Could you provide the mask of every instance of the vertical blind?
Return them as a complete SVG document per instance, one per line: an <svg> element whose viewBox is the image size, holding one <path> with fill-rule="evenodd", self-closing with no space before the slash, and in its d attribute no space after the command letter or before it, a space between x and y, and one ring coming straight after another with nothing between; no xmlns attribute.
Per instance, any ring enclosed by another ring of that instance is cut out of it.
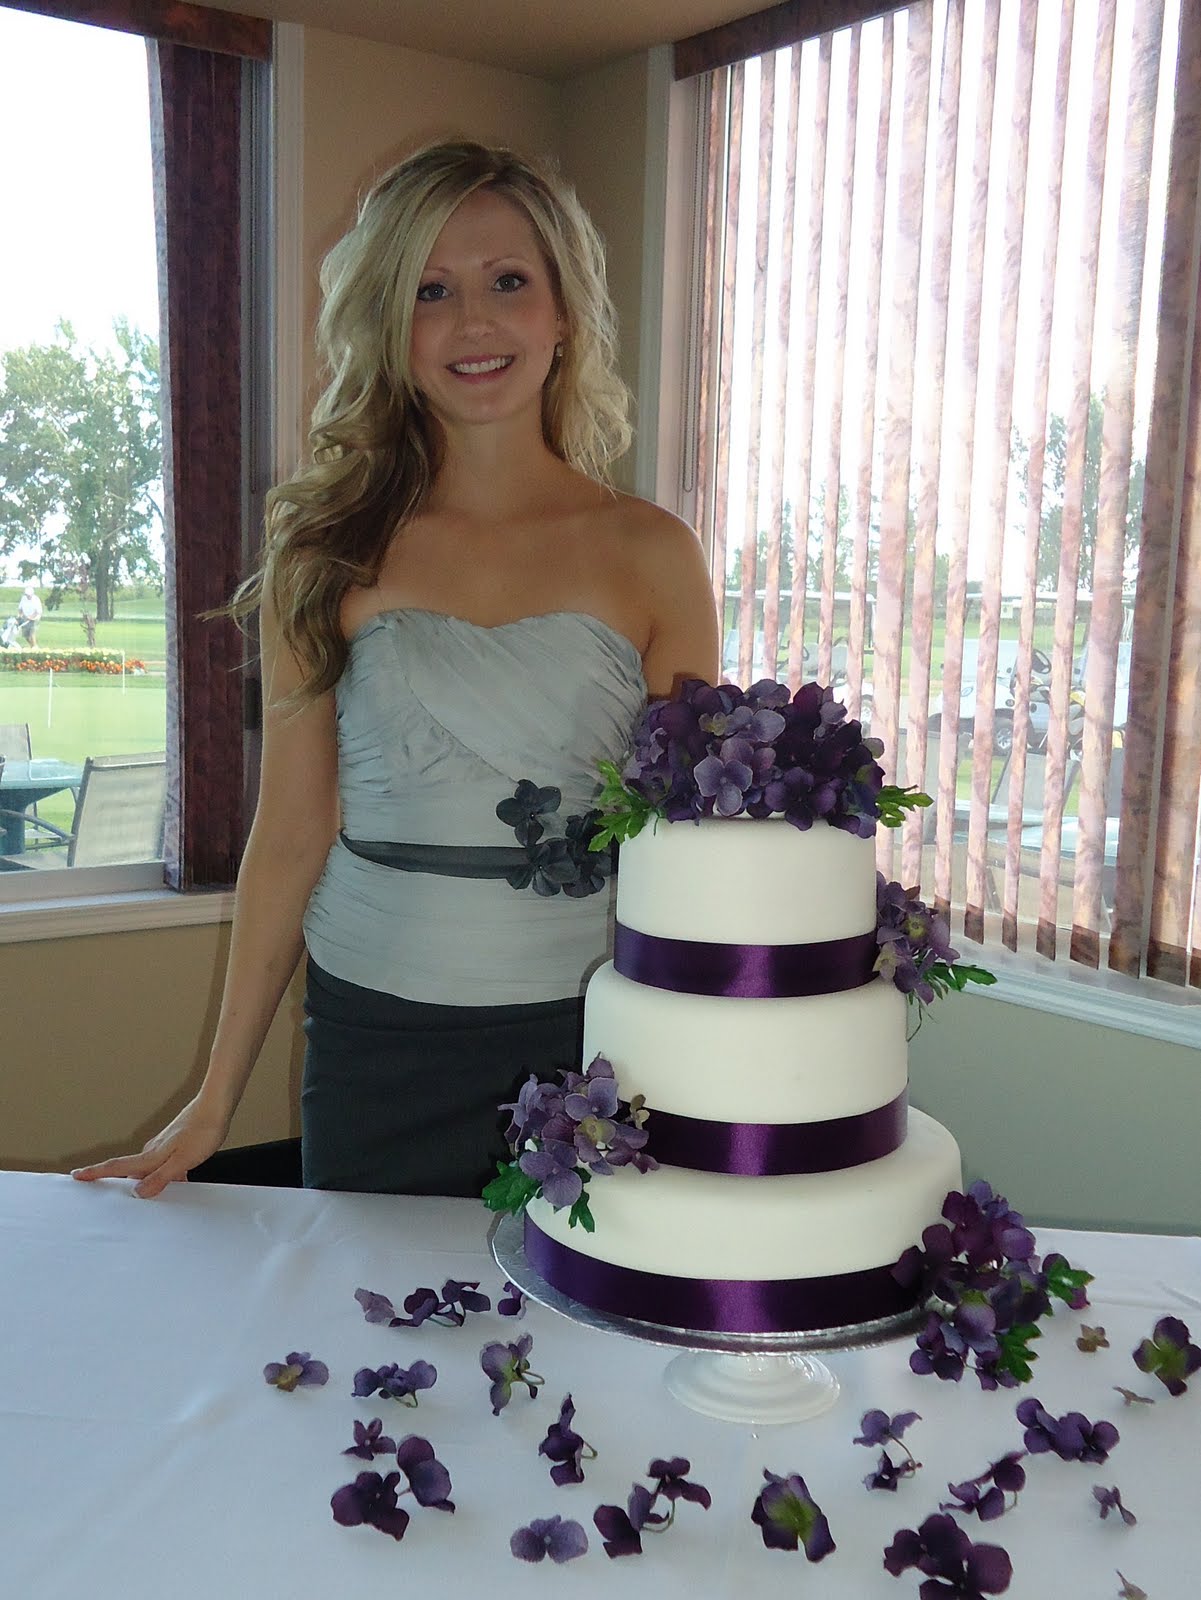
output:
<svg viewBox="0 0 1201 1600"><path fill-rule="evenodd" d="M881 870L923 887L969 938L1184 985L1201 985L1201 330L1197 330L1201 151L1201 0L929 0L711 73L700 370L698 501L724 620L724 673L745 685L760 676L829 682L884 744L887 775L930 792L936 805L878 840Z"/></svg>

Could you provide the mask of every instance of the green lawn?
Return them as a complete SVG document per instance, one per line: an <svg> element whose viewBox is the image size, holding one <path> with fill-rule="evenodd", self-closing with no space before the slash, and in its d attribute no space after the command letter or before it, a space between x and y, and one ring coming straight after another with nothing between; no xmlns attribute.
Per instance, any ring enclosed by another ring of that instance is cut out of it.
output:
<svg viewBox="0 0 1201 1600"><path fill-rule="evenodd" d="M77 673L55 673L51 691L48 674L28 675L0 671L0 722L29 723L33 757L50 756L81 765L87 755L118 755L165 749L166 682L162 674L126 675L123 693L120 677L96 678ZM39 803L39 814L62 827L68 827L73 815L73 797L65 791Z"/></svg>

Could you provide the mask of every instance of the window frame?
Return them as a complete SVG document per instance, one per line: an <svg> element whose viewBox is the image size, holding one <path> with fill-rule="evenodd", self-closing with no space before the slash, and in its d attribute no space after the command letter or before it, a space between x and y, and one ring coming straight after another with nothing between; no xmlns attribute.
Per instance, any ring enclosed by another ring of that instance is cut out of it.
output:
<svg viewBox="0 0 1201 1600"><path fill-rule="evenodd" d="M242 239L243 503L240 558L244 569L254 561L266 488L295 465L301 442L303 294L301 272L302 202L303 28L292 23L272 26L270 61L258 62L243 95L242 128L243 235ZM0 944L225 921L233 917L233 889L171 888L165 882L162 861L110 867L0 874ZM241 723L227 733L242 744L244 828L248 828L256 799L261 733L256 715L258 672L250 665ZM2 0L3 4L89 25L106 24L138 34L137 19L127 6L23 5L20 0ZM195 7L171 7L172 21L181 23L180 42L204 28L209 17L220 30L236 18ZM199 35L190 41L202 47L211 41Z"/></svg>

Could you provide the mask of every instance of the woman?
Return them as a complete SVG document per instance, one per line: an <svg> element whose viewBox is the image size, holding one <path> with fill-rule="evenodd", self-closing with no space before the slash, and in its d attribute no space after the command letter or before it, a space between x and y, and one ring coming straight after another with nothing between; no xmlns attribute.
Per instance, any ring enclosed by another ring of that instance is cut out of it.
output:
<svg viewBox="0 0 1201 1600"><path fill-rule="evenodd" d="M381 178L323 267L318 341L330 379L312 417L312 463L269 496L264 567L233 600L237 616L260 608L266 709L259 803L240 872L227 978L208 1069L199 1093L140 1153L76 1170L75 1177L134 1176L139 1196L152 1197L220 1148L272 1018L306 944L309 956L302 1142L306 1185L437 1193L477 1193L498 1151L497 1107L530 1072L577 1064L582 985L604 953L607 895L537 894L495 875L498 846L509 871L519 841L496 813L521 781L562 792L559 822L589 808L600 758L620 759L646 696L667 695L681 677L715 678L718 628L707 571L694 533L667 512L609 488L606 468L629 440L600 242L571 191L510 152L457 142L423 149Z"/></svg>

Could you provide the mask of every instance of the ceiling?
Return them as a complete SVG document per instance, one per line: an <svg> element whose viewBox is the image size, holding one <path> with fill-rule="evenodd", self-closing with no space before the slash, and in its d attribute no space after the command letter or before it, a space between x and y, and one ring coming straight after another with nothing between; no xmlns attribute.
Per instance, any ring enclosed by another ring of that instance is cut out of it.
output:
<svg viewBox="0 0 1201 1600"><path fill-rule="evenodd" d="M763 8L765 0L205 0L210 6L333 31L552 79L563 78L654 45L672 42Z"/></svg>

